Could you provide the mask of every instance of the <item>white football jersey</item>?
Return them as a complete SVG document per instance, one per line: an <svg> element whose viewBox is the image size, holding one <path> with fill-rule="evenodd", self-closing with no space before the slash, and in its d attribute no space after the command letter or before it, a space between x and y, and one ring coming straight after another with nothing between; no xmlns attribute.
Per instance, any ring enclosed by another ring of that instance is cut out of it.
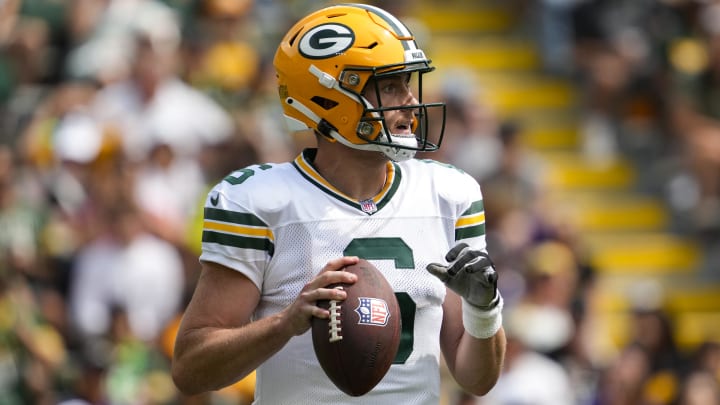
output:
<svg viewBox="0 0 720 405"><path fill-rule="evenodd" d="M429 262L443 262L446 252L460 240L477 249L485 249L485 217L480 186L471 176L452 166L431 160L411 160L399 163L388 163L388 176L384 188L371 200L357 201L340 192L320 176L311 165L315 150L308 149L290 163L254 165L234 172L213 188L206 201L201 260L216 262L241 272L254 282L262 294L253 319L259 319L278 312L293 302L303 287L332 259L345 255L354 255L367 259L380 269L394 289L401 309L402 331L399 353L384 379L370 392L360 397L350 397L335 387L324 373L315 356L310 331L291 339L286 346L263 364L257 372L256 403L277 405L318 404L438 404L440 399L439 336L443 314L442 305L446 291L444 284L424 269Z"/></svg>

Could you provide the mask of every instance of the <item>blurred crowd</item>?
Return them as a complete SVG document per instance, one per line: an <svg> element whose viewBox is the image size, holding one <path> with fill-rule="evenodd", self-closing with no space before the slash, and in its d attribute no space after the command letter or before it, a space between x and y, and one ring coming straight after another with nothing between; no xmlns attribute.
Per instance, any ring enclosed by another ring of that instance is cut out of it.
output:
<svg viewBox="0 0 720 405"><path fill-rule="evenodd" d="M246 404L252 400L252 376L223 391L185 398L174 388L168 370L178 319L193 290L198 272L203 200L208 189L230 171L254 163L288 161L314 140L287 133L282 124L272 64L275 47L288 27L319 2L255 0L0 0L0 404L83 405ZM627 346L610 350L597 341L593 316L594 271L575 228L547 206L541 176L543 163L522 145L523 124L498 117L491 106L479 102L471 75L441 71L448 78L429 95L448 102L446 137L441 151L428 157L452 163L479 178L485 197L489 248L497 262L507 309L508 348L506 370L496 388L483 400L451 392L452 404L712 405L720 403L720 346L714 341L683 353L674 342L671 321L660 305L637 305ZM713 237L720 229L720 4L711 1L609 0L513 0L527 12L528 26L537 27L546 73L574 80L582 91L583 136L589 156L623 154L644 168L644 189L665 199L678 217L679 230ZM411 1L375 2L402 18L411 15ZM427 36L419 20L408 25Z"/></svg>
<svg viewBox="0 0 720 405"><path fill-rule="evenodd" d="M585 152L589 158L600 160L620 156L630 159L639 169L639 189L663 198L674 215L674 229L716 241L720 233L720 97L720 2L713 0L540 0L532 13L547 72L572 78L582 89L582 132Z"/></svg>
<svg viewBox="0 0 720 405"><path fill-rule="evenodd" d="M488 216L488 243L499 270L500 286L506 301L504 325L509 338L505 370L497 386L483 399L459 396L459 403L490 405L516 404L661 405L720 404L720 342L708 340L690 348L679 346L673 315L667 311L665 287L650 280L638 281L630 293L628 331L621 344L608 344L599 337L608 335L598 316L598 279L580 230L550 203L542 174L545 163L520 141L527 122L494 116L492 106L474 105L476 84L457 75L442 88L441 97L450 101L448 142L444 146L442 160L451 161L481 180ZM672 217L670 230L698 241L707 253L702 272L705 282L717 281L720 273L720 125L720 4L715 0L518 0L509 2L524 23L524 35L537 39L543 74L573 83L581 96L575 112L579 121L580 151L590 164L604 165L626 158L639 175L631 191L656 197L666 205Z"/></svg>

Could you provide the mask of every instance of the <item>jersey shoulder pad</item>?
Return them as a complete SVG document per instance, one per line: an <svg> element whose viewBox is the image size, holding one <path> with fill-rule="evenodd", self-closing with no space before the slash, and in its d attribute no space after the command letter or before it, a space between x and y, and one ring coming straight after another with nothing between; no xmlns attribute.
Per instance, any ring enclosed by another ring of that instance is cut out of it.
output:
<svg viewBox="0 0 720 405"><path fill-rule="evenodd" d="M432 183L437 190L443 193L455 190L463 190L467 191L479 188L479 184L471 175L459 168L451 164L431 159L417 159L409 161L406 169L410 176L414 177L414 180L423 182L428 181Z"/></svg>
<svg viewBox="0 0 720 405"><path fill-rule="evenodd" d="M263 207L270 208L282 201L289 199L292 194L293 185L291 180L293 167L287 163L267 164L253 165L233 171L216 184L208 194L206 202L206 207L247 211L253 211L255 207Z"/></svg>

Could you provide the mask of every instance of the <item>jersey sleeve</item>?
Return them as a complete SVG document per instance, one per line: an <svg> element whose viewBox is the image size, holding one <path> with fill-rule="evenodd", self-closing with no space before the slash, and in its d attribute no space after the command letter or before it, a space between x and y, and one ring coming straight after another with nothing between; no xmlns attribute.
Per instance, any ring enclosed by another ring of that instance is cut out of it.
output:
<svg viewBox="0 0 720 405"><path fill-rule="evenodd" d="M269 225L261 218L261 214L254 212L249 196L254 195L250 187L243 187L238 183L233 184L233 179L238 178L231 175L216 185L208 194L205 202L202 232L202 248L199 260L217 263L242 273L255 283L257 287L261 289L264 269L274 253L275 241L273 232Z"/></svg>
<svg viewBox="0 0 720 405"><path fill-rule="evenodd" d="M486 227L484 203L480 184L470 175L460 169L448 164L433 165L437 171L435 176L437 188L441 196L452 209L454 222L454 240L455 244L463 242L476 249L484 250L486 246Z"/></svg>
<svg viewBox="0 0 720 405"><path fill-rule="evenodd" d="M485 249L486 245L486 222L484 204L482 194L478 183L474 179L470 178L468 189L467 198L459 204L460 213L461 212L455 224L455 242L464 242L471 246L481 249Z"/></svg>

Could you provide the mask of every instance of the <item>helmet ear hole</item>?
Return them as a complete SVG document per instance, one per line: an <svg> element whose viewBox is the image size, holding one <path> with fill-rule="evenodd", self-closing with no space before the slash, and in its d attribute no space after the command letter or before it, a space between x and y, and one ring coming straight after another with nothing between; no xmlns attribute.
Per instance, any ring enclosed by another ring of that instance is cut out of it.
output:
<svg viewBox="0 0 720 405"><path fill-rule="evenodd" d="M339 104L339 103L333 100L326 98L318 96L315 96L311 98L313 102L321 107L326 110L329 110L333 108Z"/></svg>

